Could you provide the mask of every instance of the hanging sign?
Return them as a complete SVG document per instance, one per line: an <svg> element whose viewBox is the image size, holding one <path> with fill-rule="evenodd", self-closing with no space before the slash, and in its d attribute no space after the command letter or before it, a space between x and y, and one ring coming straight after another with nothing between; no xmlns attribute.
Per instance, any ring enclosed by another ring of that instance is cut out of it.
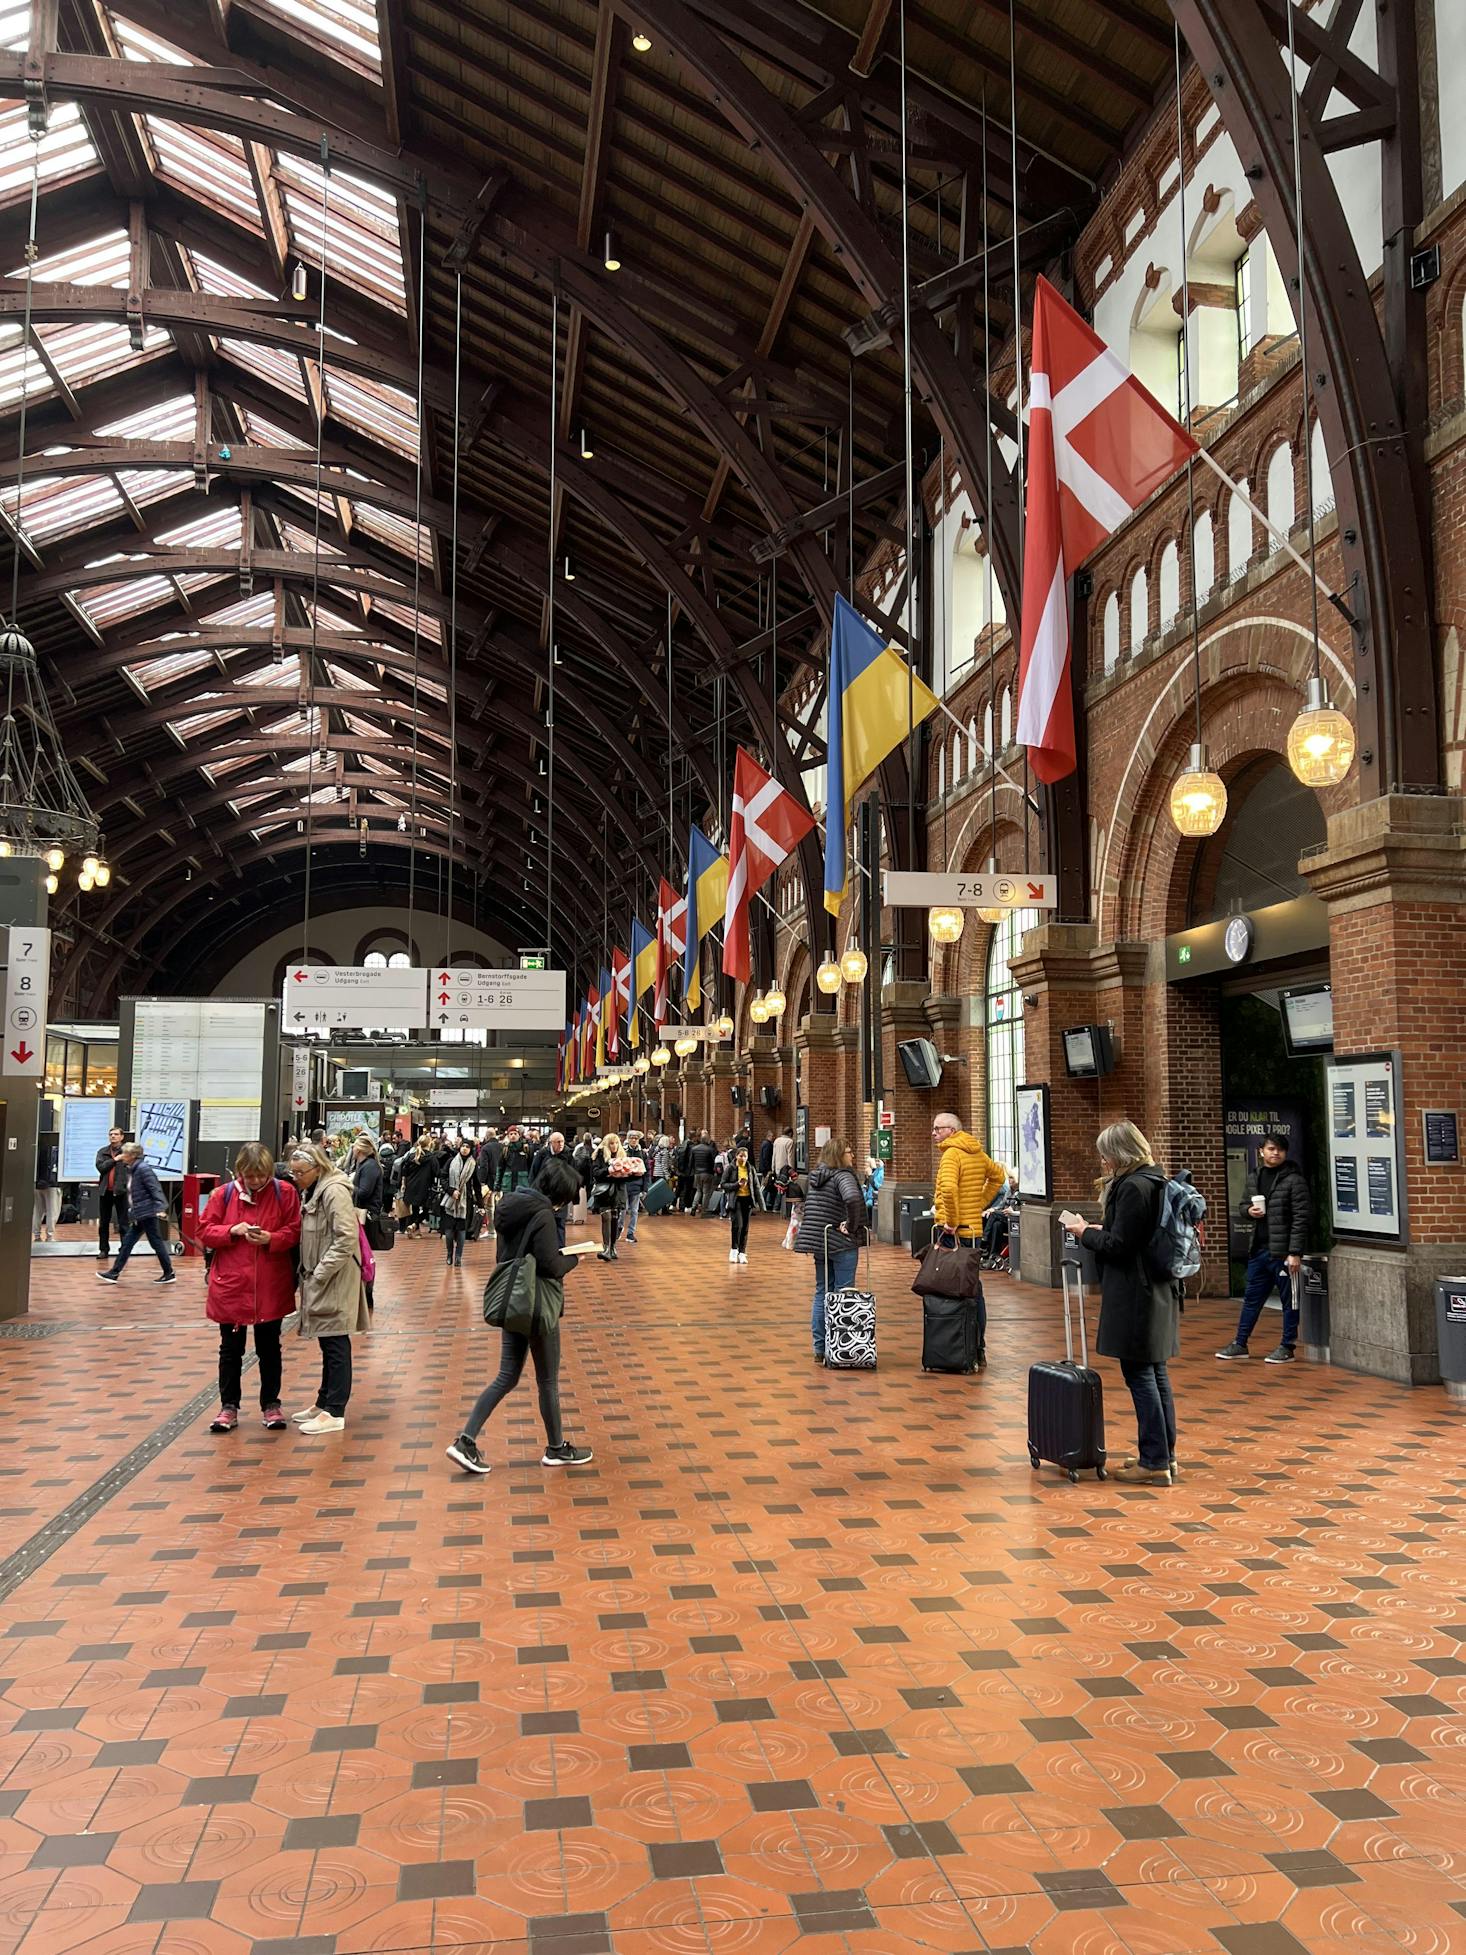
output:
<svg viewBox="0 0 1466 1955"><path fill-rule="evenodd" d="M420 968L369 968L362 966L291 966L286 969L282 999L282 1022L288 1030L392 1028L420 1031L426 1024L426 973Z"/></svg>
<svg viewBox="0 0 1466 1955"><path fill-rule="evenodd" d="M984 907L1054 909L1058 906L1058 876L1018 874L947 874L888 871L883 874L883 902L891 907Z"/></svg>
<svg viewBox="0 0 1466 1955"><path fill-rule="evenodd" d="M429 971L429 1024L441 1028L491 1028L515 1031L562 1031L567 1017L565 971L559 970L494 969L457 969L437 965Z"/></svg>
<svg viewBox="0 0 1466 1955"><path fill-rule="evenodd" d="M311 1055L309 1046L299 1045L292 1050L292 1112L302 1114L307 1110L309 1098Z"/></svg>
<svg viewBox="0 0 1466 1955"><path fill-rule="evenodd" d="M45 1022L49 984L51 931L46 928L10 926L8 936L3 1052L0 1073L14 1077L44 1078L45 1067Z"/></svg>

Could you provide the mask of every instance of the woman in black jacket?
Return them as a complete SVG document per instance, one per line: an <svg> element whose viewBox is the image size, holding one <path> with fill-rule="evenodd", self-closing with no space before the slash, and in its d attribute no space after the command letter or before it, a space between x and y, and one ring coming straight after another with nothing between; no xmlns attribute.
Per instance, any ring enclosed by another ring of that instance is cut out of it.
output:
<svg viewBox="0 0 1466 1955"><path fill-rule="evenodd" d="M561 1322L552 1329L532 1337L503 1329L499 1373L481 1393L460 1436L446 1449L449 1457L470 1473L485 1474L491 1470L476 1444L478 1434L498 1404L519 1383L527 1355L533 1358L541 1413L547 1438L541 1463L547 1467L580 1466L592 1460L593 1450L564 1440L558 1386L561 1351ZM559 1157L546 1164L537 1185L505 1195L498 1210L496 1265L524 1256L532 1259L539 1278L562 1279L577 1266L578 1257L562 1253L556 1236L555 1213L574 1200L580 1183L572 1165Z"/></svg>
<svg viewBox="0 0 1466 1955"><path fill-rule="evenodd" d="M1138 1457L1125 1460L1114 1477L1136 1484L1170 1485L1175 1469L1176 1419L1167 1361L1178 1353L1179 1304L1173 1280L1153 1274L1147 1255L1159 1223L1165 1182L1144 1135L1129 1121L1116 1122L1100 1133L1096 1145L1103 1172L1104 1216L1097 1227L1075 1212L1062 1212L1059 1222L1099 1259L1102 1269L1101 1305L1096 1352L1118 1360L1135 1405L1138 1429Z"/></svg>
<svg viewBox="0 0 1466 1955"><path fill-rule="evenodd" d="M765 1205L759 1177L751 1162L748 1148L740 1144L730 1151L721 1183L726 1209L731 1221L730 1263L746 1265L748 1261L747 1248L750 1218L755 1207L762 1209Z"/></svg>
<svg viewBox="0 0 1466 1955"><path fill-rule="evenodd" d="M861 1244L867 1237L867 1213L862 1189L854 1170L854 1151L848 1140L834 1137L822 1146L817 1166L810 1172L794 1248L813 1257L815 1278L811 1317L812 1347L817 1362L825 1361L825 1300L828 1290L847 1288L854 1280Z"/></svg>

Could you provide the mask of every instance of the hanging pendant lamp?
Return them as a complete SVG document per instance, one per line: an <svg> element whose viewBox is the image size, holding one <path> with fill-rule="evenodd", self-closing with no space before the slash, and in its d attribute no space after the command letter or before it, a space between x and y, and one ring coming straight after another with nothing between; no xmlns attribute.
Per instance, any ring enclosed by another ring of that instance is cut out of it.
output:
<svg viewBox="0 0 1466 1955"><path fill-rule="evenodd" d="M1299 782L1314 788L1338 785L1347 775L1356 753L1356 734L1352 721L1331 703L1321 675L1309 679L1305 706L1292 723L1287 738L1287 754L1290 767Z"/></svg>

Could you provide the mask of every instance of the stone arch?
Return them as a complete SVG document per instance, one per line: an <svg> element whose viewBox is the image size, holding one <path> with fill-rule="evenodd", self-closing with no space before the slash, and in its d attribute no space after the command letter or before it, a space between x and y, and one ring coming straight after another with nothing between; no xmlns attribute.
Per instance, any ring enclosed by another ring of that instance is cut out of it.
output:
<svg viewBox="0 0 1466 1955"><path fill-rule="evenodd" d="M1107 594L1103 602L1101 639L1102 653L1102 672L1108 676L1117 669L1120 658L1120 599L1117 591L1112 589Z"/></svg>
<svg viewBox="0 0 1466 1955"><path fill-rule="evenodd" d="M1227 511L1227 544L1226 567L1228 581L1235 580L1251 561L1256 545L1256 522L1241 492L1251 490L1248 481L1244 478L1229 496Z"/></svg>
<svg viewBox="0 0 1466 1955"><path fill-rule="evenodd" d="M352 962L358 966L362 965L368 952L373 950L398 951L406 950L415 965L421 964L423 960L418 942L401 929L388 925L384 925L369 930L362 936L355 949Z"/></svg>

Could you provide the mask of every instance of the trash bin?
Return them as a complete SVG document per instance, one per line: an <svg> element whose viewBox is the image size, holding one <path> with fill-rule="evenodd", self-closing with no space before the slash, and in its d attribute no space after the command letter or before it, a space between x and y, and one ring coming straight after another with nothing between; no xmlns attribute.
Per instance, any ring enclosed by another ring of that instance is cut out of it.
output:
<svg viewBox="0 0 1466 1955"><path fill-rule="evenodd" d="M1466 1409L1466 1277L1439 1278L1435 1284L1435 1296L1439 1357L1443 1383L1448 1399Z"/></svg>
<svg viewBox="0 0 1466 1955"><path fill-rule="evenodd" d="M1009 1249L1007 1274L1015 1280L1021 1280L1021 1223L1022 1211L1019 1207L1010 1214L1009 1223L1008 1247Z"/></svg>
<svg viewBox="0 0 1466 1955"><path fill-rule="evenodd" d="M1303 1258L1300 1280L1300 1333L1305 1355L1311 1362L1330 1363L1330 1330L1327 1258L1322 1255Z"/></svg>
<svg viewBox="0 0 1466 1955"><path fill-rule="evenodd" d="M901 1197L899 1229L901 1242L909 1247L912 1241L912 1220L931 1207L931 1196L924 1195L909 1195Z"/></svg>

